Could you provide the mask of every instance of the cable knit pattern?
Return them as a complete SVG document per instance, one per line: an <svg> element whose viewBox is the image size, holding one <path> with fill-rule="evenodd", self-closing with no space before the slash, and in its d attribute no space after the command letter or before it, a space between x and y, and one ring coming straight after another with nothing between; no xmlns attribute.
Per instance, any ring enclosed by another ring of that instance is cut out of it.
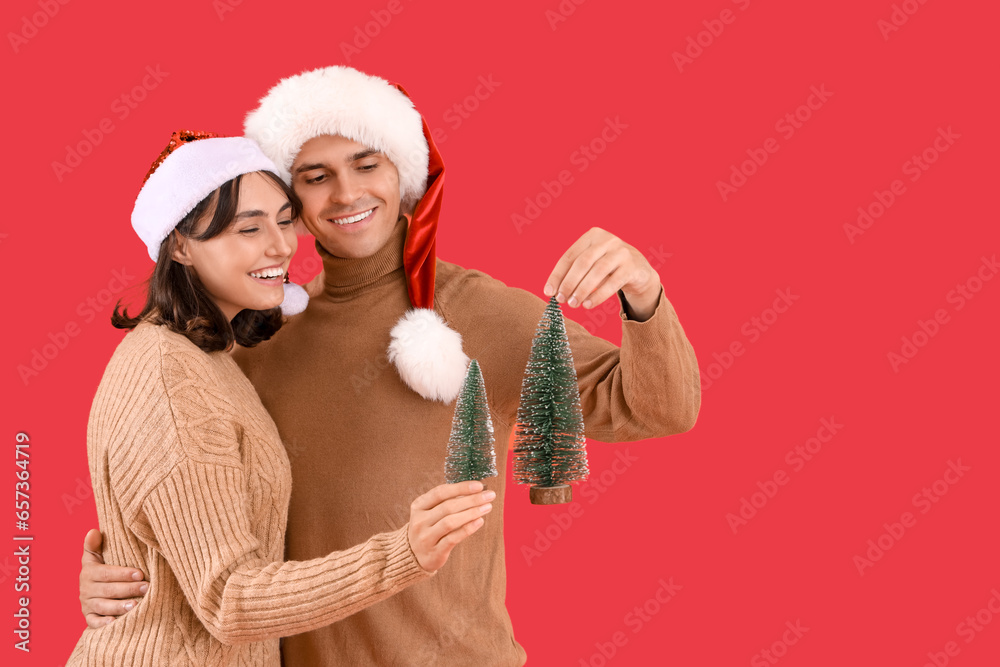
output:
<svg viewBox="0 0 1000 667"><path fill-rule="evenodd" d="M407 526L372 537L362 544L302 562L282 562L291 480L289 460L275 426L247 379L226 352L206 354L184 337L157 326L143 323L125 337L109 363L95 397L88 427L88 458L108 564L138 567L147 573L150 589L132 611L105 628L85 630L68 665L280 665L278 638L314 629L350 615L430 575L420 568L407 542Z"/></svg>

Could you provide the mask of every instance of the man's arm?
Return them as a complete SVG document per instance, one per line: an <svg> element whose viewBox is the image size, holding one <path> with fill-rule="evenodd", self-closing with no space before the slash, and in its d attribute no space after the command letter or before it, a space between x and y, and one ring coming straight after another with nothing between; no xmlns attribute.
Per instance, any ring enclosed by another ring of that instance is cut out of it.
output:
<svg viewBox="0 0 1000 667"><path fill-rule="evenodd" d="M143 596L148 589L148 583L144 579L144 574L135 568L121 567L105 565L101 552L103 541L100 531L92 528L85 537L80 576L80 592L81 608L89 628L96 629L112 623L117 617L123 615L133 608L135 599Z"/></svg>
<svg viewBox="0 0 1000 667"><path fill-rule="evenodd" d="M545 291L558 291L567 305L571 297L579 305L589 301L592 309L621 289L627 296L622 302L622 347L590 333L573 319L575 312L567 311L566 328L575 363L587 436L606 443L656 438L691 430L700 409L700 383L696 357L674 310L663 291L658 275L639 252L601 229L591 229L566 253L551 275ZM435 305L454 329L462 334L465 353L480 361L495 419L512 428L520 398L521 384L532 341L546 303L530 292L510 287L479 272L446 264L439 266ZM565 278L572 269L579 282Z"/></svg>

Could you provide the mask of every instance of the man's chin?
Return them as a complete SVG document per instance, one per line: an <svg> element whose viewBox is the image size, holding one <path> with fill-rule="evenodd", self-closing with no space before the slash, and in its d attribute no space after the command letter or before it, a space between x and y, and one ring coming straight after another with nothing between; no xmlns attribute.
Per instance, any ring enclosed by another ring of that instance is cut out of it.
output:
<svg viewBox="0 0 1000 667"><path fill-rule="evenodd" d="M335 257L346 259L361 259L372 256L377 252L379 248L370 248L368 243L345 244L339 240L335 241L330 239L319 237L318 242L327 252Z"/></svg>

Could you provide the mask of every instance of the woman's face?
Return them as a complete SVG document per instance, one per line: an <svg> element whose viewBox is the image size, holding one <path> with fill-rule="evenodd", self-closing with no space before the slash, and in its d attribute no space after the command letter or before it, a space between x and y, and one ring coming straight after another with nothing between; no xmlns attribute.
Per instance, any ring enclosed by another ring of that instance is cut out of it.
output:
<svg viewBox="0 0 1000 667"><path fill-rule="evenodd" d="M239 193L239 205L235 221L219 235L204 241L179 237L174 259L183 264L191 266L211 297L230 321L243 309L264 310L279 306L283 299L283 281L291 259L298 245L291 217L291 206L287 198L274 183L258 172L242 176ZM215 210L210 210L199 221L191 236L201 234L208 226Z"/></svg>

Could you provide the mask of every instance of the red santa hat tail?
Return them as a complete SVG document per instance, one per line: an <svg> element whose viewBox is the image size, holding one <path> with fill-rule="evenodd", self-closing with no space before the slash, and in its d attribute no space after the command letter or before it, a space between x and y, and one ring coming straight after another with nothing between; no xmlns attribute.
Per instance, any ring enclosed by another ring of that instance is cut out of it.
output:
<svg viewBox="0 0 1000 667"><path fill-rule="evenodd" d="M443 195L445 167L426 122L422 117L422 129L429 151L427 186L409 221L403 257L409 295L413 309L407 312L392 329L388 355L405 383L425 398L449 403L455 399L460 391L469 362L462 348L462 336L449 327L433 309L436 261L436 233ZM400 84L392 84L403 94L409 96Z"/></svg>

